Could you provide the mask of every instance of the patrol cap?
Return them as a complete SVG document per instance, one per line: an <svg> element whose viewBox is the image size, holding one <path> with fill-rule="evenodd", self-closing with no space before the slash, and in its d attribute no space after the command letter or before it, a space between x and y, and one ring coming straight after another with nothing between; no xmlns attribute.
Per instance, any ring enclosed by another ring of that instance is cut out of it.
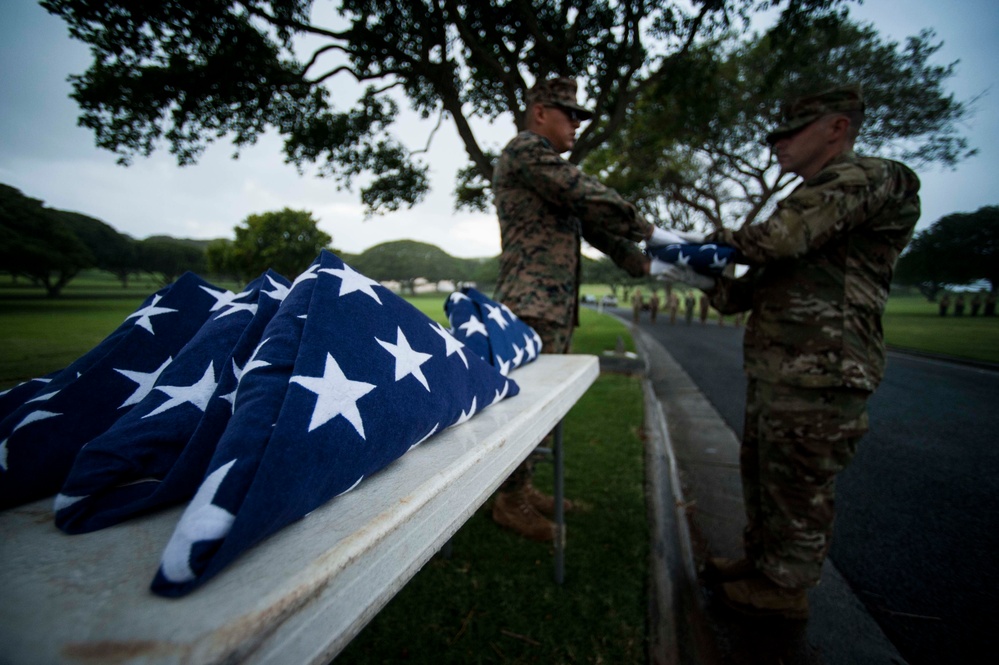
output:
<svg viewBox="0 0 999 665"><path fill-rule="evenodd" d="M537 103L558 107L576 112L577 116L580 120L590 120L595 113L579 105L576 100L577 84L575 80L567 77L559 77L536 83L528 92L526 99L528 106Z"/></svg>
<svg viewBox="0 0 999 665"><path fill-rule="evenodd" d="M784 105L782 112L783 119L780 125L769 133L766 138L767 142L772 145L780 139L789 136L822 117L832 114L864 111L864 106L861 85L845 85L796 99Z"/></svg>

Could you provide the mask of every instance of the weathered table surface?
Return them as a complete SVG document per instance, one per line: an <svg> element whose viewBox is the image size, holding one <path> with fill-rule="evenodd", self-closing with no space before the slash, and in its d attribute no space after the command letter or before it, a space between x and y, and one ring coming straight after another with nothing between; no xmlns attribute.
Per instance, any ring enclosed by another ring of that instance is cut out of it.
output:
<svg viewBox="0 0 999 665"><path fill-rule="evenodd" d="M323 663L334 657L443 545L560 420L600 374L595 356L544 355L510 375L522 388L519 395L489 407L464 424L449 429L411 451L349 493L335 499L250 550L220 574L186 597L166 600L148 591L163 549L179 517L180 507L90 534L66 536L54 527L50 499L0 512L0 663L282 663Z"/></svg>

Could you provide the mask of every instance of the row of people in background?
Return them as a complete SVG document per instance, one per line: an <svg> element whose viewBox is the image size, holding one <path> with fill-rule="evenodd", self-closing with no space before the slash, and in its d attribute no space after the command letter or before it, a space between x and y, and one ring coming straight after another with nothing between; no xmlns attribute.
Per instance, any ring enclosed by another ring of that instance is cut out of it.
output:
<svg viewBox="0 0 999 665"><path fill-rule="evenodd" d="M650 323L655 323L663 302L668 313L670 324L675 324L680 310L681 299L674 290L668 289L664 294L665 298L661 300L656 290L652 289L647 298L640 287L635 289L630 299L633 312L633 323L640 323L642 311L649 311ZM710 298L703 293L698 300L693 291L688 291L683 296L683 301L685 320L688 325L693 322L696 309L701 324L706 324L710 313ZM742 326L745 314L740 312L735 315L733 322L736 327ZM720 327L725 325L725 316L720 313L716 313ZM626 301L628 298L628 289L624 293Z"/></svg>
<svg viewBox="0 0 999 665"><path fill-rule="evenodd" d="M963 294L959 293L952 299L950 294L944 293L939 302L939 316L946 316L951 309L953 316L962 317L966 313L972 316L996 316L996 293L974 293L968 298ZM663 302L669 314L669 322L675 325L680 309L681 299L671 288L665 294L662 300L654 288L647 298L641 288L636 288L630 299L633 310L633 322L639 323L641 312L648 310L652 324L656 322L658 312ZM682 299L684 315L687 325L693 322L696 311L702 324L706 323L710 312L710 298L702 294L698 300L692 292L685 292ZM735 315L734 325L738 327L742 324L743 314ZM719 325L724 325L724 314L717 313ZM625 299L628 300L628 290L624 289Z"/></svg>
<svg viewBox="0 0 999 665"><path fill-rule="evenodd" d="M984 303L984 316L995 316L996 310L996 295L993 293L988 293L985 297L980 293L974 293L970 299L970 316L977 316ZM957 294L953 303L953 316L964 316L966 300L964 294ZM944 293L939 302L939 312L940 316L946 316L951 306L951 299L949 294Z"/></svg>

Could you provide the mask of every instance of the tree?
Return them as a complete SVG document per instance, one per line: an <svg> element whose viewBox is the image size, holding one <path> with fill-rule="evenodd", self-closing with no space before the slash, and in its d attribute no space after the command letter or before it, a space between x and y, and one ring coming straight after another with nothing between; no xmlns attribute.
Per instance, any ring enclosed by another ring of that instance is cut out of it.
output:
<svg viewBox="0 0 999 665"><path fill-rule="evenodd" d="M499 277L499 256L485 258L467 260L470 270L468 274L462 277L463 281L473 282L479 290L488 290L497 284Z"/></svg>
<svg viewBox="0 0 999 665"><path fill-rule="evenodd" d="M999 288L999 206L993 205L983 207L972 213L955 213L944 217L934 224L935 234L941 238L940 245L948 263L954 267L955 283L969 283L983 279L989 281L993 293Z"/></svg>
<svg viewBox="0 0 999 665"><path fill-rule="evenodd" d="M236 267L236 263L234 255L234 243L228 239L217 239L210 242L206 248L206 267L209 272L220 277L233 279L238 281L242 279L240 272Z"/></svg>
<svg viewBox="0 0 999 665"><path fill-rule="evenodd" d="M602 172L610 185L637 201L648 216L683 228L749 224L761 217L796 178L780 172L773 155L761 141L778 115L777 101L849 81L863 84L867 115L857 150L920 164L937 162L950 166L975 153L958 132L958 123L969 114L969 105L955 100L944 88L956 65L936 66L929 61L940 47L929 29L908 40L904 47L881 39L873 26L853 23L844 16L823 16L806 19L792 41L785 40L785 32L772 32L746 40L695 51L687 63L693 72L678 89L650 91L638 101L625 131L586 164Z"/></svg>
<svg viewBox="0 0 999 665"><path fill-rule="evenodd" d="M983 280L989 280L993 293L999 288L999 206L984 206L974 213L956 213L943 217L928 228L916 235L906 252L900 258L897 273L897 282L917 285L928 299L933 300L937 292L947 284L961 285Z"/></svg>
<svg viewBox="0 0 999 665"><path fill-rule="evenodd" d="M627 287L645 282L645 278L634 278L607 258L593 259L587 257L583 259L582 274L582 282L590 284L605 284L610 287L611 293L616 296L618 287Z"/></svg>
<svg viewBox="0 0 999 665"><path fill-rule="evenodd" d="M522 130L524 93L535 80L556 74L580 77L586 99L600 110L600 116L586 126L569 158L576 163L619 130L638 94L655 86L665 94L689 71L687 60L698 45L712 43L727 30L747 27L749 18L777 7L777 34L793 35L808 16L833 14L846 0L697 0L681 3L634 0L537 0L460 3L453 0L340 0L325 27L314 17L312 0L243 0L136 2L132 0L43 0L43 7L67 21L72 36L90 45L95 61L84 74L73 77L73 97L81 106L80 124L94 130L98 146L114 151L125 164L166 142L181 164L194 162L207 144L230 135L238 152L271 128L282 134L287 160L301 168L311 164L346 188L365 175L361 198L370 213L383 212L418 203L428 190L427 165L392 132L403 101L424 119L450 120L464 144L470 165L461 171L457 201L462 205L481 208L492 173L492 154L475 129L508 114ZM347 86L364 87L355 100Z"/></svg>
<svg viewBox="0 0 999 665"><path fill-rule="evenodd" d="M915 286L928 301L934 302L941 291L945 290L949 280L947 266L939 260L932 248L922 234L917 234L900 257L897 263L893 281L904 286Z"/></svg>
<svg viewBox="0 0 999 665"><path fill-rule="evenodd" d="M217 244L213 245L212 264L214 270L237 275L243 280L248 281L271 269L292 280L306 269L323 249L328 249L333 237L318 228L318 223L310 212L285 208L280 211L249 215L241 224L234 227L235 239L228 250Z"/></svg>
<svg viewBox="0 0 999 665"><path fill-rule="evenodd" d="M56 211L46 208L41 201L24 196L18 189L5 185L0 185L0 268L16 276L22 275L43 286L49 297L58 297L63 289L82 269L93 266L95 262L94 256L73 232Z"/></svg>
<svg viewBox="0 0 999 665"><path fill-rule="evenodd" d="M108 272L116 276L121 283L123 288L127 288L129 275L140 273L142 269L138 261L138 247L136 241L128 235L122 234L101 220L78 213L54 210L53 213L57 215L87 248L94 258L94 267Z"/></svg>
<svg viewBox="0 0 999 665"><path fill-rule="evenodd" d="M150 274L160 275L161 282L165 285L171 283L184 273L189 272L199 273L203 272L206 264L204 243L165 236L153 236L138 242L138 258L144 270Z"/></svg>

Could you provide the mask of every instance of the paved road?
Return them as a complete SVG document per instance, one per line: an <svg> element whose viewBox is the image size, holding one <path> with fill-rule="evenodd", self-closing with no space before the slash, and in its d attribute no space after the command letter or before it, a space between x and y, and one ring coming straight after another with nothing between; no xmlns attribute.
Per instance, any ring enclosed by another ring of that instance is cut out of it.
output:
<svg viewBox="0 0 999 665"><path fill-rule="evenodd" d="M838 512L831 558L893 644L911 665L992 662L999 645L999 377L998 371L890 352L885 381L870 402L871 430L863 441L853 464L839 477ZM642 328L651 333L683 367L733 430L741 435L745 390L741 350L742 330L727 326L659 322L653 327L643 318Z"/></svg>

